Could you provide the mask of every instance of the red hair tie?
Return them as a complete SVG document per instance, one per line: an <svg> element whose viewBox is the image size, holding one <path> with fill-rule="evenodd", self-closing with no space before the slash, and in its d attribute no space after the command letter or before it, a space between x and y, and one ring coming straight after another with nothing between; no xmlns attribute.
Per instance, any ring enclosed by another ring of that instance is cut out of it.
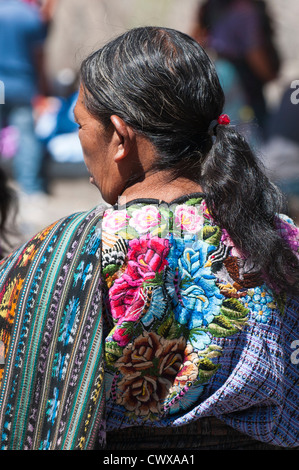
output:
<svg viewBox="0 0 299 470"><path fill-rule="evenodd" d="M230 119L228 115L226 114L221 114L218 118L217 122L218 122L219 125L228 125L230 123Z"/></svg>
<svg viewBox="0 0 299 470"><path fill-rule="evenodd" d="M227 125L230 123L230 119L228 115L226 114L221 114L218 118L217 120L213 120L210 124L208 130L209 135L214 136L215 134L215 130L218 125Z"/></svg>

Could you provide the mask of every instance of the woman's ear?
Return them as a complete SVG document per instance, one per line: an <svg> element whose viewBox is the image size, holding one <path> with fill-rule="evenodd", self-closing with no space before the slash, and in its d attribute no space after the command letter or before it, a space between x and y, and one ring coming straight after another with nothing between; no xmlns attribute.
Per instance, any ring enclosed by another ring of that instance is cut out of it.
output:
<svg viewBox="0 0 299 470"><path fill-rule="evenodd" d="M114 156L114 161L118 162L125 158L129 153L135 140L135 133L132 128L125 123L123 119L116 115L111 115L110 119L114 127L114 133L113 137L116 150Z"/></svg>

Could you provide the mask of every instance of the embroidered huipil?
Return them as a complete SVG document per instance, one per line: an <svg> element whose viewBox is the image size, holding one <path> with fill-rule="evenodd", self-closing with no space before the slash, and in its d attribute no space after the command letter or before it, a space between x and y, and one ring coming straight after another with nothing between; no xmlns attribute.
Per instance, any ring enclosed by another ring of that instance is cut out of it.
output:
<svg viewBox="0 0 299 470"><path fill-rule="evenodd" d="M167 204L156 200L135 200L122 207L99 208L86 214L75 214L54 224L2 262L0 291L1 341L6 346L0 400L2 448L28 448L55 449L92 448L99 435L104 441L104 421L108 430L137 426L179 426L203 417L214 416L240 431L261 441L287 447L299 446L298 380L299 376L299 298L275 295L257 273L252 272L246 261L234 246L227 232L220 229L210 216L202 195L196 194ZM299 231L290 220L282 216L277 218L277 229L299 257Z"/></svg>

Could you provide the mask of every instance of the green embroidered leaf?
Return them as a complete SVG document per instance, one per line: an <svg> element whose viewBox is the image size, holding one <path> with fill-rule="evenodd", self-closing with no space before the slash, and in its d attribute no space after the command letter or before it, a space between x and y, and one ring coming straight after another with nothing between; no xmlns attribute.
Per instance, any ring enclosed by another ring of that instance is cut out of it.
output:
<svg viewBox="0 0 299 470"><path fill-rule="evenodd" d="M145 420L147 421L154 422L158 421L159 418L154 414L152 412L148 412L150 413L144 418L144 422Z"/></svg>
<svg viewBox="0 0 299 470"><path fill-rule="evenodd" d="M206 358L199 360L198 365L199 373L198 378L200 383L203 383L208 381L217 371L219 367L219 365L214 364L210 359Z"/></svg>
<svg viewBox="0 0 299 470"><path fill-rule="evenodd" d="M141 334L142 334L142 326L138 321L137 323L133 321L126 321L128 322L124 322L121 324L121 328L123 331L123 336L128 335L131 337L134 335L135 337Z"/></svg>
<svg viewBox="0 0 299 470"><path fill-rule="evenodd" d="M202 202L202 198L192 198L190 199L184 203L187 205L198 205Z"/></svg>
<svg viewBox="0 0 299 470"><path fill-rule="evenodd" d="M160 224L156 227L152 229L151 228L150 234L151 232L152 236L159 236L163 239L162 234L166 235L167 232L168 234L168 224L164 223L165 224Z"/></svg>
<svg viewBox="0 0 299 470"><path fill-rule="evenodd" d="M201 351L198 353L200 357L204 357L211 358L218 357L222 355L222 348L219 346L211 344L205 350Z"/></svg>
<svg viewBox="0 0 299 470"><path fill-rule="evenodd" d="M152 287L161 286L163 285L163 273L155 273L155 277L152 279L146 279L143 283L142 285L145 287L154 286Z"/></svg>
<svg viewBox="0 0 299 470"><path fill-rule="evenodd" d="M183 336L187 340L190 332L188 327L177 322L174 317L174 313L172 311L172 314L167 317L160 325L157 330L157 333L167 339L172 339L179 338Z"/></svg>
<svg viewBox="0 0 299 470"><path fill-rule="evenodd" d="M229 329L231 328L232 324L229 319L222 315L218 315L218 316L214 318L214 322L212 323L215 323L219 325L224 328Z"/></svg>
<svg viewBox="0 0 299 470"><path fill-rule="evenodd" d="M135 413L130 411L127 411L124 413L126 417L128 417L130 421L137 422L137 417Z"/></svg>
<svg viewBox="0 0 299 470"><path fill-rule="evenodd" d="M108 369L109 368L110 370L114 370L113 364L117 361L118 357L111 354L107 352L105 352L105 363Z"/></svg>
<svg viewBox="0 0 299 470"><path fill-rule="evenodd" d="M129 216L130 216L138 209L140 209L139 205L137 204L133 204L126 207L126 211Z"/></svg>
<svg viewBox="0 0 299 470"><path fill-rule="evenodd" d="M132 227L129 225L128 225L122 229L118 230L117 234L124 239L130 239L128 240L134 239L139 237L139 235L137 231Z"/></svg>
<svg viewBox="0 0 299 470"><path fill-rule="evenodd" d="M178 322L174 320L172 323L170 328L169 329L168 335L167 338L169 339L173 339L178 338L182 336L186 339L188 339L190 331L186 325L179 324Z"/></svg>
<svg viewBox="0 0 299 470"><path fill-rule="evenodd" d="M282 293L284 294L278 294L275 296L275 300L277 304L279 310L282 315L284 314L285 308L286 298L286 294ZM275 307L276 309L276 306Z"/></svg>
<svg viewBox="0 0 299 470"><path fill-rule="evenodd" d="M214 368L218 368L217 367L211 360L207 358L203 358L198 361L198 368L202 370L208 371L212 371L216 369Z"/></svg>
<svg viewBox="0 0 299 470"><path fill-rule="evenodd" d="M107 342L105 346L105 357L106 365L110 368L112 368L114 363L122 356L123 352L123 348L120 347L117 343L118 342L110 341L112 342Z"/></svg>
<svg viewBox="0 0 299 470"><path fill-rule="evenodd" d="M111 265L106 266L102 271L104 277L111 276L120 269L120 266L115 264L111 264Z"/></svg>
<svg viewBox="0 0 299 470"><path fill-rule="evenodd" d="M159 207L159 211L162 217L166 220L168 220L171 214L172 214L168 207L166 207L162 205L160 206Z"/></svg>
<svg viewBox="0 0 299 470"><path fill-rule="evenodd" d="M242 320L240 319L245 319L250 311L245 307L243 305L238 299L233 298L229 298L229 299L224 300L221 308L221 313L225 316L231 319Z"/></svg>
<svg viewBox="0 0 299 470"><path fill-rule="evenodd" d="M226 337L231 335L234 334L239 331L239 329L235 327L231 321L224 316L222 315L218 315L220 316L215 317L214 322L210 323L207 329L213 336L218 337Z"/></svg>
<svg viewBox="0 0 299 470"><path fill-rule="evenodd" d="M171 232L175 230L174 223L174 215L173 211L169 210L168 222L169 224L169 232Z"/></svg>
<svg viewBox="0 0 299 470"><path fill-rule="evenodd" d="M120 357L123 353L123 348L119 346L117 342L113 341L110 341L105 344L105 351L118 357Z"/></svg>
<svg viewBox="0 0 299 470"><path fill-rule="evenodd" d="M165 321L161 324L157 331L158 335L159 335L166 338L167 337L172 324L174 319L174 317L173 313L167 317Z"/></svg>
<svg viewBox="0 0 299 470"><path fill-rule="evenodd" d="M202 234L203 240L210 244L215 246L219 245L221 237L221 232L219 227L217 226L213 226L207 225L203 227Z"/></svg>

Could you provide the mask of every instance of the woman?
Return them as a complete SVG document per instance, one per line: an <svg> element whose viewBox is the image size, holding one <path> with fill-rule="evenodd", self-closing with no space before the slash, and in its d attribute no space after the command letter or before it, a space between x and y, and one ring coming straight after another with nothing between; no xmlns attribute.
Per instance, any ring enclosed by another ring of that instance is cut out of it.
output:
<svg viewBox="0 0 299 470"><path fill-rule="evenodd" d="M82 65L80 94L74 110L85 160L91 179L111 208L99 207L86 214L74 214L51 226L13 254L2 265L1 293L2 337L6 350L0 399L1 408L2 449L80 449L103 448L107 433L107 448L152 448L158 435L160 448L239 448L269 444L281 448L293 448L298 445L298 418L295 383L298 378L293 348L298 335L298 231L291 222L279 216L280 196L264 175L245 141L228 124L228 116L222 116L223 93L212 64L198 43L182 33L169 29L147 27L130 30L87 58ZM189 437L195 432L194 443Z"/></svg>

